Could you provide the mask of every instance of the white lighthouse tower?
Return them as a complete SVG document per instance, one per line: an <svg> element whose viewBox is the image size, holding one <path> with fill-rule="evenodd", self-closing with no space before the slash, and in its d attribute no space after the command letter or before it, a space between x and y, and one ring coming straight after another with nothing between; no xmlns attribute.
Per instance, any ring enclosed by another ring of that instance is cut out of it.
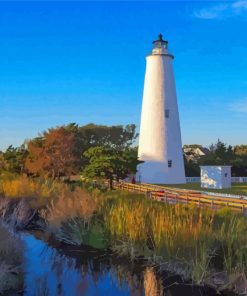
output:
<svg viewBox="0 0 247 296"><path fill-rule="evenodd" d="M143 183L170 184L177 184L186 182L183 157L179 117L174 76L172 63L174 56L168 52L168 42L164 40L160 33L158 40L154 41L152 53L146 57L146 69L143 98L140 131L138 157L145 162L138 166L137 180Z"/></svg>

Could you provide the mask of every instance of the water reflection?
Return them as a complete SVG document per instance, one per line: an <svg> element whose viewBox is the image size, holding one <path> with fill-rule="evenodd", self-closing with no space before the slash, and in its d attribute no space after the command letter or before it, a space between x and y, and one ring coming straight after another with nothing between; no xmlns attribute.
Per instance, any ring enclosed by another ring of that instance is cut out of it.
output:
<svg viewBox="0 0 247 296"><path fill-rule="evenodd" d="M216 291L205 287L193 286L190 284L183 283L179 276L169 274L161 270L157 273L153 267L148 267L140 262L131 263L116 256L111 256L105 251L96 251L90 248L85 247L79 249L73 246L60 248L56 241L45 241L38 239L37 235L23 234L22 237L26 245L24 271L25 269L25 290L24 295L29 296L75 296L79 295L92 296L104 295L113 296L113 295L158 296L164 295L169 296L179 296L183 295L198 296L211 296L216 295Z"/></svg>
<svg viewBox="0 0 247 296"><path fill-rule="evenodd" d="M163 294L163 290L162 283L161 279L157 278L153 268L151 267L147 267L144 272L144 286L145 296L162 296Z"/></svg>
<svg viewBox="0 0 247 296"><path fill-rule="evenodd" d="M25 290L24 295L59 295L63 296L84 295L145 295L141 279L141 273L135 273L128 264L118 264L110 265L108 261L112 260L103 255L94 254L94 252L83 252L78 256L74 258L64 255L54 248L49 246L44 242L28 234L24 234L23 239L26 245L25 262ZM146 294L150 296L152 294Z"/></svg>

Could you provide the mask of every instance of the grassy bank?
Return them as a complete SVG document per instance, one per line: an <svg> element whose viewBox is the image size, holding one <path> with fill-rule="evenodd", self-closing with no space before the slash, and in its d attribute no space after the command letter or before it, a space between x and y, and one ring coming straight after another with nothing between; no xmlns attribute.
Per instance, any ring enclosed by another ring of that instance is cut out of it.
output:
<svg viewBox="0 0 247 296"><path fill-rule="evenodd" d="M194 190L204 191L211 192L223 193L227 194L240 195L246 195L247 197L247 183L245 182L243 183L232 183L232 187L228 189L214 189L202 188L200 187L200 183L190 183L184 184L168 185L162 184L162 185L170 187L185 189Z"/></svg>

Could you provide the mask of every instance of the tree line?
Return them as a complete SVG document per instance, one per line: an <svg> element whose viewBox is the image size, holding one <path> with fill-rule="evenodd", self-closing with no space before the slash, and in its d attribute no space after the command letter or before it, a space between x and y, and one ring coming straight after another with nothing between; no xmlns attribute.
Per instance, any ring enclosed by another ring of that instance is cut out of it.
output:
<svg viewBox="0 0 247 296"><path fill-rule="evenodd" d="M20 147L9 146L5 152L0 152L0 172L8 172L16 174L26 174L33 177L41 176L53 178L54 179L62 177L69 178L74 175L80 175L87 179L103 178L108 179L111 183L114 178L118 180L123 179L130 174L135 174L137 166L140 162L137 156L137 146L135 146L138 135L134 124L123 126L110 126L90 124L83 126L79 126L72 122L71 124L49 129L41 134L37 137L24 142ZM200 165L232 165L232 176L247 176L247 145L240 145L233 147L218 140L218 142L209 146L209 153L193 160L188 160L184 157L186 176L200 176Z"/></svg>
<svg viewBox="0 0 247 296"><path fill-rule="evenodd" d="M119 179L124 178L129 174L136 172L136 168L139 162L137 158L137 149L134 145L137 137L136 128L134 124L123 126L109 126L90 124L83 126L78 126L75 122L67 125L49 129L41 134L37 137L29 140L19 147L9 146L5 152L1 152L0 157L0 171L19 174L23 173L34 177L39 176L50 177L54 179L62 177L69 178L74 175L82 175L88 178L106 178L112 181L113 178Z"/></svg>
<svg viewBox="0 0 247 296"><path fill-rule="evenodd" d="M234 147L223 142L219 140L216 143L209 146L209 153L194 160L187 161L185 157L185 168L187 176L200 176L200 166L205 165L232 165L232 176L247 176L247 145L237 145Z"/></svg>

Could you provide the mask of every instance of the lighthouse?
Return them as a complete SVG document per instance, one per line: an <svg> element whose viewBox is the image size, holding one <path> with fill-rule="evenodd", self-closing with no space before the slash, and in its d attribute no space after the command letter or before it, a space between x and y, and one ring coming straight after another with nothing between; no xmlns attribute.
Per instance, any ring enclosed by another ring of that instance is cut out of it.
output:
<svg viewBox="0 0 247 296"><path fill-rule="evenodd" d="M177 184L186 183L182 146L178 107L177 100L175 82L172 64L174 57L168 50L168 41L164 40L160 33L158 40L153 41L153 48L151 54L146 57L146 70L143 97L141 118L139 142L138 157L144 162L138 166L137 179L143 183L168 184Z"/></svg>

